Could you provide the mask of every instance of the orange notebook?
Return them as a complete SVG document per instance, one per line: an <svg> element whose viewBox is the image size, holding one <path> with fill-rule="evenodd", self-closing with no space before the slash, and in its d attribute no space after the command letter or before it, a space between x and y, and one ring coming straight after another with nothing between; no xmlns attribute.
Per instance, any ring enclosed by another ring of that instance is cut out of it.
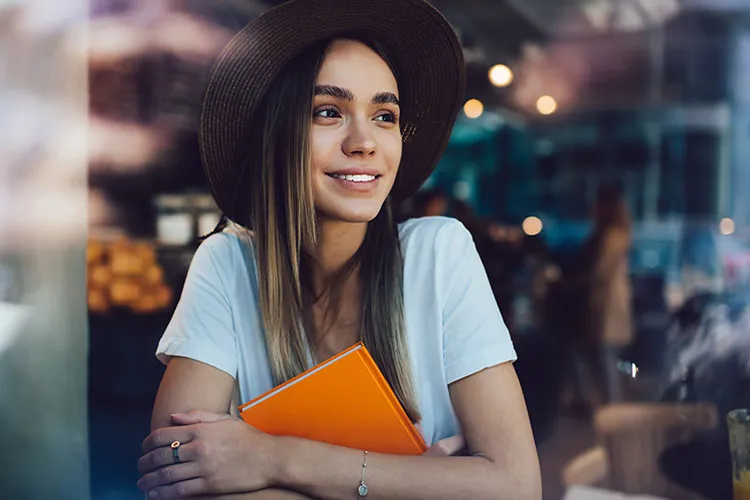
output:
<svg viewBox="0 0 750 500"><path fill-rule="evenodd" d="M273 435L293 436L341 446L374 452L403 455L419 455L427 450L424 440L407 416L392 390L364 345L359 343L251 401L239 407L242 419L260 430Z"/></svg>

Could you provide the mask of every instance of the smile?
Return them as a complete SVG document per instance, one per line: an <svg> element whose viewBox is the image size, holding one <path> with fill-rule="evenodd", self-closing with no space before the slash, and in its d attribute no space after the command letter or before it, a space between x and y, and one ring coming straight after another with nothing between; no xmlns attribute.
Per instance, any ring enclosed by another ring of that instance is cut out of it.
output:
<svg viewBox="0 0 750 500"><path fill-rule="evenodd" d="M375 173L328 173L326 174L333 182L337 187L351 193L358 193L362 194L371 193L378 189L380 184L382 175Z"/></svg>
<svg viewBox="0 0 750 500"><path fill-rule="evenodd" d="M340 180L357 183L366 183L375 181L381 175L376 175L358 174L354 175L332 174L325 174L331 177Z"/></svg>

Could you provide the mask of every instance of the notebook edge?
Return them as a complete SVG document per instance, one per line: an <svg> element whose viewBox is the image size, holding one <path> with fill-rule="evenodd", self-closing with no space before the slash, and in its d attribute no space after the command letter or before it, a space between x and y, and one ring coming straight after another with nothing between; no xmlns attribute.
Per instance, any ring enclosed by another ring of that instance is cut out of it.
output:
<svg viewBox="0 0 750 500"><path fill-rule="evenodd" d="M241 413L251 408L277 394L307 378L333 363L365 347L360 341L341 352L314 366L297 376L287 381L280 385L273 388L238 407Z"/></svg>

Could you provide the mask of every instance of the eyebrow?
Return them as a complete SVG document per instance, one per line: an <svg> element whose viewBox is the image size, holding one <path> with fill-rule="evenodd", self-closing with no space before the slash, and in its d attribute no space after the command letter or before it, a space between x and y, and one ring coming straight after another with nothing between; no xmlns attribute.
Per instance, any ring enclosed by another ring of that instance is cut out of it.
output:
<svg viewBox="0 0 750 500"><path fill-rule="evenodd" d="M393 104L400 107L400 102L396 95L391 92L380 92L374 96L372 100L372 104Z"/></svg>
<svg viewBox="0 0 750 500"><path fill-rule="evenodd" d="M315 87L314 96L329 96L349 101L353 101L355 98L354 94L348 89L336 86L328 85L319 85ZM391 92L381 92L372 97L371 104L393 104L399 106L400 104L399 100L395 94Z"/></svg>

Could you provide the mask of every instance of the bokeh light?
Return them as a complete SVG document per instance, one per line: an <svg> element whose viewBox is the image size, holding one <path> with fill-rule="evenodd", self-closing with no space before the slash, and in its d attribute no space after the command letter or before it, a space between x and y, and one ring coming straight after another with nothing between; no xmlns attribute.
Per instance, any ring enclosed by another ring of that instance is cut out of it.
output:
<svg viewBox="0 0 750 500"><path fill-rule="evenodd" d="M471 119L475 119L480 117L484 112L484 105L480 100L476 99L471 99L465 103L464 108L464 112L467 117Z"/></svg>
<svg viewBox="0 0 750 500"><path fill-rule="evenodd" d="M511 69L507 66L503 64L497 64L490 69L489 73L489 77L490 81L494 86L499 87L506 87L510 85L513 81L514 75Z"/></svg>
<svg viewBox="0 0 750 500"><path fill-rule="evenodd" d="M523 221L522 228L525 234L529 236L537 236L542 232L543 228L543 224L540 218L534 216L530 216Z"/></svg>
<svg viewBox="0 0 750 500"><path fill-rule="evenodd" d="M538 99L536 105L538 110L540 114L545 115L550 115L556 112L558 107L557 102L553 97L548 95L544 95Z"/></svg>
<svg viewBox="0 0 750 500"><path fill-rule="evenodd" d="M736 230L736 225L734 221L730 218L725 218L720 221L719 227L721 234L728 236L734 234Z"/></svg>

